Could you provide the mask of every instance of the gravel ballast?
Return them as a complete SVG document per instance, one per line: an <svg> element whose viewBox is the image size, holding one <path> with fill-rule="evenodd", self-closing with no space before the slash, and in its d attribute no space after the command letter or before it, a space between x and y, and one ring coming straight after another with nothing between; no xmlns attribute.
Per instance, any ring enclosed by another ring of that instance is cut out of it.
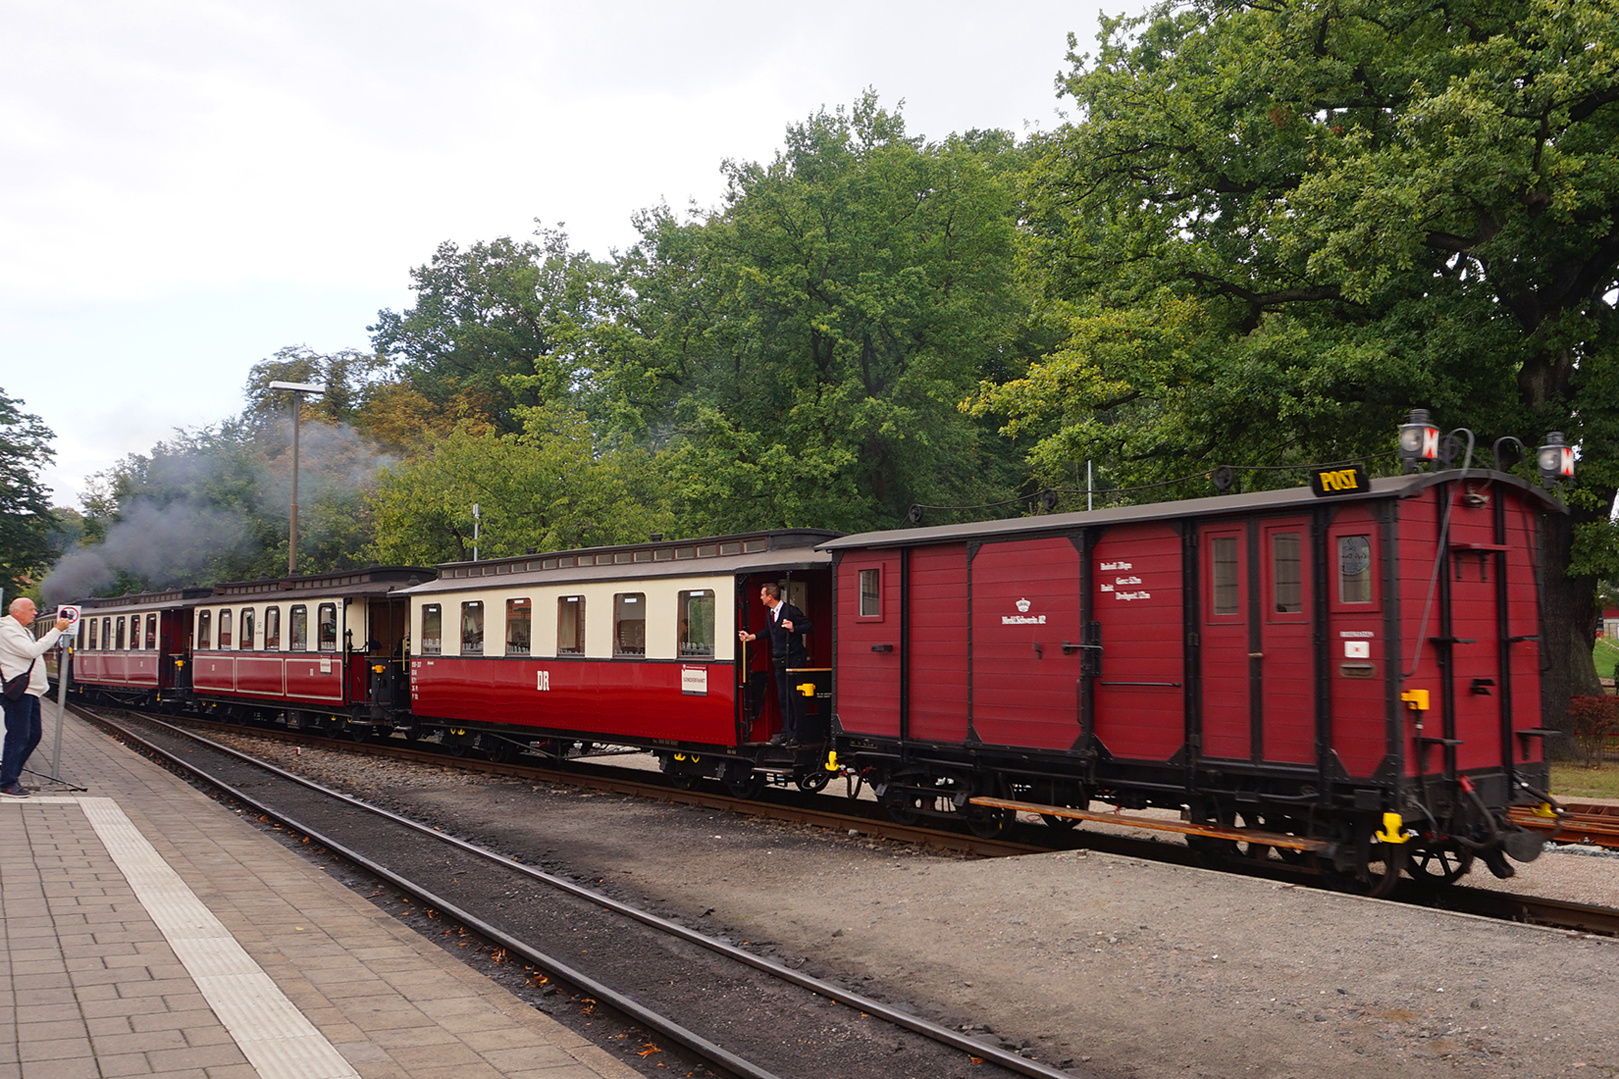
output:
<svg viewBox="0 0 1619 1079"><path fill-rule="evenodd" d="M940 1020L995 1036L1049 1064L1120 1076L1391 1077L1619 1077L1619 942L1094 852L1066 852L979 861L878 840L701 809L319 751L303 751L272 743L253 748L331 783L619 896ZM1521 870L1511 889L1609 906L1619 905L1619 859L1608 853L1551 853Z"/></svg>

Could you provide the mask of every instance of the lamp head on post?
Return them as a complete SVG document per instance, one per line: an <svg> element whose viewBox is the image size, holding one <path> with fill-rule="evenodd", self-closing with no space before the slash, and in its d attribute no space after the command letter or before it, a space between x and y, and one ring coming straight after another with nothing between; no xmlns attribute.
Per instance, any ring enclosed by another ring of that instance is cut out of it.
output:
<svg viewBox="0 0 1619 1079"><path fill-rule="evenodd" d="M1537 449L1537 470L1545 487L1551 488L1563 480L1572 478L1574 474L1574 448L1565 444L1563 433L1559 431L1552 431L1545 436L1545 443Z"/></svg>
<svg viewBox="0 0 1619 1079"><path fill-rule="evenodd" d="M1399 453L1402 463L1402 471L1408 473L1416 471L1421 464L1437 460L1439 453L1439 430L1431 424L1427 409L1411 409L1407 421L1399 430Z"/></svg>

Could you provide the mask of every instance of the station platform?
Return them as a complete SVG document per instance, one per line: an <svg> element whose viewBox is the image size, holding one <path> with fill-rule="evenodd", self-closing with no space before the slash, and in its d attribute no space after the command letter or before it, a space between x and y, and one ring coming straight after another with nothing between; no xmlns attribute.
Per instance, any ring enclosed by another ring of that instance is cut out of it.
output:
<svg viewBox="0 0 1619 1079"><path fill-rule="evenodd" d="M82 793L24 774L33 796L0 803L0 1079L76 1079L99 1076L329 1079L636 1079L636 1072L448 954L183 781L70 715L63 722L60 776ZM50 771L55 707L46 706L45 739L28 764L38 772Z"/></svg>

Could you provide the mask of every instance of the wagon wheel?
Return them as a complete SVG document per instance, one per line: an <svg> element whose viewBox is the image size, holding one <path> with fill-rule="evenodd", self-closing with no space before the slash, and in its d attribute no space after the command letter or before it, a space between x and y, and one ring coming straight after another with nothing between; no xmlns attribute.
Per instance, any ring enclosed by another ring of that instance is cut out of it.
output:
<svg viewBox="0 0 1619 1079"><path fill-rule="evenodd" d="M1040 814L1042 821L1049 827L1059 830L1073 830L1079 823L1078 818L1060 816L1049 814Z"/></svg>
<svg viewBox="0 0 1619 1079"><path fill-rule="evenodd" d="M885 800L884 807L892 820L903 826L914 826L921 820L924 797L911 791L906 793L902 797Z"/></svg>
<svg viewBox="0 0 1619 1079"><path fill-rule="evenodd" d="M749 766L735 766L726 770L723 780L728 791L733 797L744 800L755 800L766 786L766 775L753 771Z"/></svg>
<svg viewBox="0 0 1619 1079"><path fill-rule="evenodd" d="M1409 869L1410 875L1420 883L1428 886L1439 887L1451 885L1469 872L1475 856L1471 850L1456 850L1444 848L1423 848L1413 855Z"/></svg>
<svg viewBox="0 0 1619 1079"><path fill-rule="evenodd" d="M824 769L817 769L796 776L795 780L800 789L807 793L818 793L826 787L832 774Z"/></svg>
<svg viewBox="0 0 1619 1079"><path fill-rule="evenodd" d="M1334 890L1375 898L1384 898L1392 893L1409 860L1409 852L1406 844L1388 844L1373 841L1357 844L1357 868L1352 872L1345 872L1337 868L1331 859L1324 860L1323 877Z"/></svg>
<svg viewBox="0 0 1619 1079"><path fill-rule="evenodd" d="M977 806L968 806L965 813L966 823L969 831L978 838L992 839L1001 835L1015 820L1015 814L1012 810L994 809Z"/></svg>

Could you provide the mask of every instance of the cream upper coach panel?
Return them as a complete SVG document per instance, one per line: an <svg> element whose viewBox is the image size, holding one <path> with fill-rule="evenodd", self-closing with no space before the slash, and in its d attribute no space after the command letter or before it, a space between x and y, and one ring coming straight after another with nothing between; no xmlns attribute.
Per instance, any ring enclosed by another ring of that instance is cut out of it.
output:
<svg viewBox="0 0 1619 1079"><path fill-rule="evenodd" d="M655 660L730 661L734 656L735 628L734 601L735 579L727 575L551 584L539 587L502 582L474 590L465 588L412 594L411 627L412 655L557 658L642 658ZM583 652L560 648L559 632L567 633L582 607ZM528 651L513 644L509 614L528 612ZM481 621L481 649L468 648ZM640 608L641 633L634 633L635 608ZM527 600L514 609L512 600ZM681 648L683 630L687 647Z"/></svg>
<svg viewBox="0 0 1619 1079"><path fill-rule="evenodd" d="M840 533L799 529L579 550L440 566L438 579L403 590L411 598L411 650L414 655L466 655L565 658L731 661L735 654L736 591L739 580L830 569L832 556L815 548ZM528 651L521 650L522 628L512 631L510 611L520 623L526 614Z"/></svg>

